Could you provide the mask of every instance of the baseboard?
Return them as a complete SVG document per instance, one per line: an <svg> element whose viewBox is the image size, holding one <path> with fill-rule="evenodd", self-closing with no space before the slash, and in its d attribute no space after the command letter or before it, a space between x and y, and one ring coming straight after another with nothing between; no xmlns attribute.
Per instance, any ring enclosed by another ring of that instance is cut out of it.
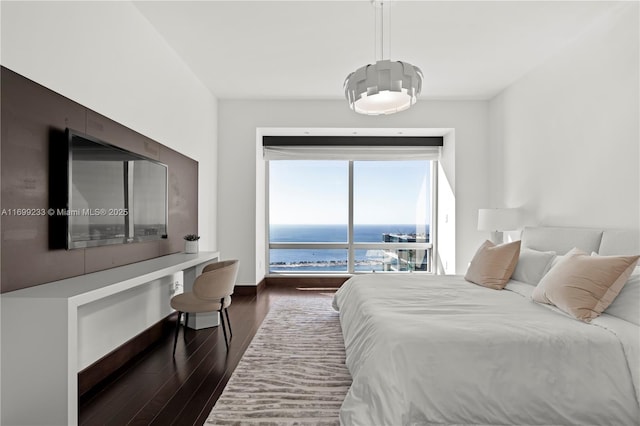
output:
<svg viewBox="0 0 640 426"><path fill-rule="evenodd" d="M344 282L350 278L349 276L329 276L325 277L319 276L311 276L307 277L301 276L271 276L265 278L266 285L270 287L287 287L310 288L339 288Z"/></svg>
<svg viewBox="0 0 640 426"><path fill-rule="evenodd" d="M243 296L250 295L256 295L262 292L266 286L292 288L296 287L301 288L338 288L351 276L270 276L262 279L256 286L246 285L236 285L234 288L234 294Z"/></svg>
<svg viewBox="0 0 640 426"><path fill-rule="evenodd" d="M236 285L234 288L234 294L242 296L249 296L256 295L263 291L266 285L265 279L264 279L254 286L252 285Z"/></svg>
<svg viewBox="0 0 640 426"><path fill-rule="evenodd" d="M161 338L166 334L170 333L175 329L176 313L173 313L128 341L100 359L78 373L78 396L81 397L94 387L124 366L135 357Z"/></svg>

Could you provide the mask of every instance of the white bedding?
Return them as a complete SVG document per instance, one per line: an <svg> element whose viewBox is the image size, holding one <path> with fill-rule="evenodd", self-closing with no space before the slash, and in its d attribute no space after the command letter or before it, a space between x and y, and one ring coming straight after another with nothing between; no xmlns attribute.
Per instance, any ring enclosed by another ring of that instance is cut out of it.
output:
<svg viewBox="0 0 640 426"><path fill-rule="evenodd" d="M512 424L637 425L640 421L640 411L636 388L640 363L639 327L606 314L589 324L571 318L552 308L534 303L528 297L534 286L512 282L501 292L469 283L459 276L394 275L372 274L355 276L348 280L335 295L333 307L339 310L346 349L346 363L353 378L353 383L343 404L340 419L343 425L474 424Z"/></svg>

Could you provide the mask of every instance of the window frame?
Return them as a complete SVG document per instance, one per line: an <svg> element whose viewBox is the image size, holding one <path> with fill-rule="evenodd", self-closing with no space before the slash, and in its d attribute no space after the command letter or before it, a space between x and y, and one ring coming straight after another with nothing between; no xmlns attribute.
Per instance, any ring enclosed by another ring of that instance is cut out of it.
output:
<svg viewBox="0 0 640 426"><path fill-rule="evenodd" d="M354 162L359 160L346 160L348 164L348 225L347 242L319 242L271 243L270 238L270 162L279 160L265 160L265 205L266 209L265 216L265 268L266 276L293 276L297 275L310 276L350 275L374 273L406 273L435 274L434 261L437 257L437 187L437 178L438 160L424 160L430 162L431 223L429 225L429 243L394 243L354 242ZM270 249L347 249L347 271L316 271L272 272L270 265ZM388 249L392 250L403 249L428 250L428 271L411 270L407 272L395 271L355 271L355 256L356 250L385 250Z"/></svg>

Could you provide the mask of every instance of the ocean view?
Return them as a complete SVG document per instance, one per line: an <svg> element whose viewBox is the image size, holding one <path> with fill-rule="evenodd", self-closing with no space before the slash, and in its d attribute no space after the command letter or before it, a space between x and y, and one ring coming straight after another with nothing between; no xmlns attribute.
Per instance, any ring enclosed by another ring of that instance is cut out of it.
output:
<svg viewBox="0 0 640 426"><path fill-rule="evenodd" d="M270 272L307 272L311 271L326 272L347 272L347 260L348 254L346 249L270 249ZM348 226L344 225L270 225L270 241L275 243L316 242L346 242L348 237ZM383 234L423 234L423 229L416 231L416 225L400 224L385 225L354 225L354 241L358 243L373 242L377 243L384 242ZM384 250L355 250L355 271L383 271ZM429 233L429 226L426 225L427 242Z"/></svg>

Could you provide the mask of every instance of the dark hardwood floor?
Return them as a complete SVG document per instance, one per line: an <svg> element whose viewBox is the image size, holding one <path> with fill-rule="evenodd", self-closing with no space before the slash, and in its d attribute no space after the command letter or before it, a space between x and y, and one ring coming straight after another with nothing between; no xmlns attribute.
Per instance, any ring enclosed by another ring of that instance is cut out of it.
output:
<svg viewBox="0 0 640 426"><path fill-rule="evenodd" d="M196 331L187 328L184 334L181 328L174 361L172 357L173 333L168 333L157 343L138 356L110 377L83 395L79 401L79 424L84 425L202 425L210 412L269 309L271 300L282 294L298 294L302 297L312 296L313 291L298 291L294 288L266 288L257 295L247 296L234 296L229 312L233 336L227 353L220 327Z"/></svg>

